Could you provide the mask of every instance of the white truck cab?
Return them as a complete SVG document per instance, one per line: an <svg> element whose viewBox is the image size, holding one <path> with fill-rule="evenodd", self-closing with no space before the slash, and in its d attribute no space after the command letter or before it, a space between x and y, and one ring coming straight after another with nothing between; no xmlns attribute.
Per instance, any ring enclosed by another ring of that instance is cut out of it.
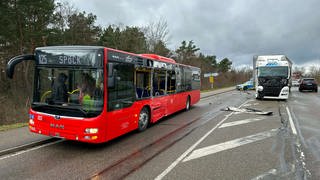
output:
<svg viewBox="0 0 320 180"><path fill-rule="evenodd" d="M256 92L256 99L288 99L291 87L291 83L292 63L285 55L264 55L262 56L254 56L253 61L254 73L253 73Z"/></svg>

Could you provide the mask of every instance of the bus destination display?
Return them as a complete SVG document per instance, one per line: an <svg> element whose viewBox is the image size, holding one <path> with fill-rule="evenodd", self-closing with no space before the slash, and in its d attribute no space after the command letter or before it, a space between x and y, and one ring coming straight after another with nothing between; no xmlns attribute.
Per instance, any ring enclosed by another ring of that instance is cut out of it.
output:
<svg viewBox="0 0 320 180"><path fill-rule="evenodd" d="M37 61L39 65L51 65L72 66L92 66L96 67L98 66L102 66L102 53L98 53L95 49L95 51L91 50L68 50L60 51L54 50L56 51L46 50L38 50L40 51L36 51L36 55Z"/></svg>

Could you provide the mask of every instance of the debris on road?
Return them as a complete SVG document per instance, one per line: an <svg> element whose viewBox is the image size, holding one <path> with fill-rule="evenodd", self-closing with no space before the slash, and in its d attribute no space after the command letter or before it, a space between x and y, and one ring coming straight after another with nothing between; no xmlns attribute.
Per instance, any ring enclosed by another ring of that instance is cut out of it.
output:
<svg viewBox="0 0 320 180"><path fill-rule="evenodd" d="M237 112L248 113L262 115L271 115L274 113L271 111L263 111L251 108L241 108L231 107L227 107L224 109L220 109L223 111L230 111Z"/></svg>

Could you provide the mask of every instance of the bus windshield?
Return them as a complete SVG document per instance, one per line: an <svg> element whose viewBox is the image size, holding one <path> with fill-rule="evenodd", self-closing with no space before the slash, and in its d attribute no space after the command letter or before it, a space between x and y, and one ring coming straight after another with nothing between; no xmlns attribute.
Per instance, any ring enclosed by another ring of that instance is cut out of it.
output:
<svg viewBox="0 0 320 180"><path fill-rule="evenodd" d="M269 76L274 77L276 76L281 77L288 77L288 67L286 66L276 66L271 67L259 67L258 70L258 77L271 77Z"/></svg>
<svg viewBox="0 0 320 180"><path fill-rule="evenodd" d="M40 66L36 68L35 81L34 94L32 106L32 109L42 112L51 114L78 117L93 117L98 115L102 112L103 106L103 68L81 68L77 67L57 68Z"/></svg>

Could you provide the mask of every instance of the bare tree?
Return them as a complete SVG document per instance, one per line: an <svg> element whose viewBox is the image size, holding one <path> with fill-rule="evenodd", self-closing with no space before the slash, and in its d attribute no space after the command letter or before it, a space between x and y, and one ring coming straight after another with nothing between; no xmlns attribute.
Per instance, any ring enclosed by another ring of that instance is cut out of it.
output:
<svg viewBox="0 0 320 180"><path fill-rule="evenodd" d="M145 35L147 39L147 43L148 49L150 52L155 52L155 51L159 45L159 44L163 44L165 48L166 44L167 45L169 38L169 33L168 24L166 20L162 18L161 18L156 22L151 22L146 26L142 28L142 30Z"/></svg>
<svg viewBox="0 0 320 180"><path fill-rule="evenodd" d="M301 66L295 66L293 70L293 72L296 72L301 74L301 75L306 73L306 68Z"/></svg>
<svg viewBox="0 0 320 180"><path fill-rule="evenodd" d="M309 77L313 77L313 78L317 79L318 82L320 79L320 67L315 65L311 65L313 66L310 66L308 75Z"/></svg>
<svg viewBox="0 0 320 180"><path fill-rule="evenodd" d="M67 27L67 23L69 18L70 17L74 14L77 14L78 12L78 11L74 6L74 5L66 1L61 1L63 2L58 2L56 5L55 12L54 17L55 15L55 23L52 25L55 26L63 32L64 32Z"/></svg>

